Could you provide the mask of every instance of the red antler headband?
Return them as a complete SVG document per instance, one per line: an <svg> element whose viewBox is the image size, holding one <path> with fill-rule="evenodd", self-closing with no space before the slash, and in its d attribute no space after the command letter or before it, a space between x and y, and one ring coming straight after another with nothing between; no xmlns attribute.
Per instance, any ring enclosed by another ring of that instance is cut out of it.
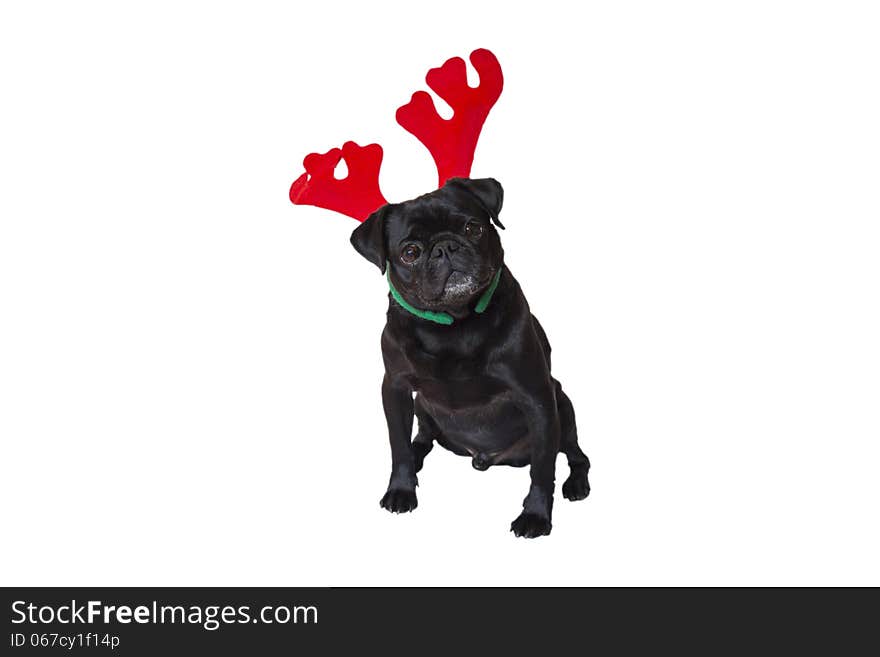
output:
<svg viewBox="0 0 880 657"><path fill-rule="evenodd" d="M433 158L438 172L438 186L442 186L449 178L469 176L478 139L488 113L499 97L503 87L502 71L497 59L488 49L478 49L471 53L470 60L479 75L480 85L475 88L468 86L465 61L459 57L449 59L440 67L429 70L426 77L426 84L454 110L451 119L444 119L437 113L430 95L424 91L416 91L409 102L396 111L397 122L427 147ZM335 211L363 221L374 211L388 202L379 189L379 175L383 154L381 146L373 143L362 147L350 141L323 154L311 153L302 160L305 172L292 183L289 196L292 204L311 205ZM335 179L333 170L344 159L349 172L345 179Z"/></svg>

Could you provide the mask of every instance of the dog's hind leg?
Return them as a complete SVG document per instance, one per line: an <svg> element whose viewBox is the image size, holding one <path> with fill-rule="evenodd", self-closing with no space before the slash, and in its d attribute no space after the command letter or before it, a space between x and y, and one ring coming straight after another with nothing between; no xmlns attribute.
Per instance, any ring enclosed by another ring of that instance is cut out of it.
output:
<svg viewBox="0 0 880 657"><path fill-rule="evenodd" d="M589 495L590 489L588 478L590 463L588 458L578 445L575 415L571 401L562 389L561 384L556 380L556 398L561 430L560 443L560 451L566 455L570 470L570 475L564 483L562 488L563 496L567 499L573 501L584 499Z"/></svg>
<svg viewBox="0 0 880 657"><path fill-rule="evenodd" d="M414 409L418 424L418 431L411 445L415 466L415 471L418 472L422 469L425 456L432 450L434 441L439 435L439 429L434 421L427 413L424 409L417 394L414 404Z"/></svg>

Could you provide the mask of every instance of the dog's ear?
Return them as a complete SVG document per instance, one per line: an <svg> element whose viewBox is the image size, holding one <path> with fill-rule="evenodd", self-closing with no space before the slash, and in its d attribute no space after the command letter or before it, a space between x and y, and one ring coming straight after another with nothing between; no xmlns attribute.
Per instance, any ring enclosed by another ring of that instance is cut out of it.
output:
<svg viewBox="0 0 880 657"><path fill-rule="evenodd" d="M492 220L499 228L505 229L498 217L502 208L504 192L500 183L492 178L475 179L465 178L452 178L447 181L445 186L461 189L476 199L489 215Z"/></svg>
<svg viewBox="0 0 880 657"><path fill-rule="evenodd" d="M376 265L384 275L387 258L385 240L385 224L392 207L391 203L386 205L375 211L352 232L350 240L356 251L369 261Z"/></svg>

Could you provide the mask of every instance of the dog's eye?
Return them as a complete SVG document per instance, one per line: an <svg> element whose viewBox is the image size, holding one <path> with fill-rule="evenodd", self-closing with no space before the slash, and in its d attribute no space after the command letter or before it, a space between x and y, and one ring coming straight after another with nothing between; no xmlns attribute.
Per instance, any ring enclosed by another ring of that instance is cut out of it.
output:
<svg viewBox="0 0 880 657"><path fill-rule="evenodd" d="M465 234L469 237L473 238L477 238L481 236L483 232L483 226L479 223L471 221L466 224L465 229Z"/></svg>
<svg viewBox="0 0 880 657"><path fill-rule="evenodd" d="M421 253L420 247L415 244L407 244L401 251L400 259L406 264L410 264L417 260Z"/></svg>

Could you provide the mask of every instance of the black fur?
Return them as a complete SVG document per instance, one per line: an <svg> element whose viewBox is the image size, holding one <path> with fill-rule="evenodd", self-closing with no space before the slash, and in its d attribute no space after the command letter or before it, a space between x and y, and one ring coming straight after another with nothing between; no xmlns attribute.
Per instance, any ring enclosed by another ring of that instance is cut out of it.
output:
<svg viewBox="0 0 880 657"><path fill-rule="evenodd" d="M459 179L451 179L439 190L400 204L389 204L378 210L353 232L351 240L356 250L384 272L389 261L391 280L404 299L417 309L448 313L455 319L452 325L437 324L409 313L391 297L381 343L386 372L381 390L392 452L392 474L381 506L395 513L416 509L416 475L435 442L455 453L470 457L474 467L482 471L492 465L530 466L531 485L521 513L510 526L517 536L534 537L550 533L557 452L565 453L571 472L563 487L563 496L574 501L589 495L589 461L578 445L574 409L559 382L550 375L550 346L543 328L532 314L519 285L505 265L497 229L503 198L502 186L494 179ZM475 305L500 269L500 280L488 308L481 314L474 312ZM411 244L421 253L409 264L400 255ZM411 439L414 416L418 421L418 435Z"/></svg>

